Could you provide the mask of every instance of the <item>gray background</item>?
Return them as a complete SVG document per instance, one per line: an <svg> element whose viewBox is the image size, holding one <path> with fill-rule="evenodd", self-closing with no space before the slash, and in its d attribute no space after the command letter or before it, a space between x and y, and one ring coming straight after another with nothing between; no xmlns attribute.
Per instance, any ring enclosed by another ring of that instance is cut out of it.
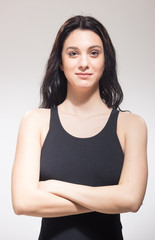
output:
<svg viewBox="0 0 155 240"><path fill-rule="evenodd" d="M49 56L56 33L65 20L74 15L79 14L90 15L96 18L104 24L110 35L116 49L118 64L118 77L124 91L125 98L121 107L124 109L128 109L144 118L148 126L149 138L148 145L149 178L147 191L143 205L137 213L130 213L122 214L123 231L125 240L151 240L155 239L155 229L154 225L155 207L155 194L154 190L155 176L155 161L153 157L155 153L154 143L155 123L154 105L155 101L154 93L155 85L154 79L155 71L153 67L155 60L155 31L154 27L155 19L155 0L94 0L96 1L84 0L74 1L70 0L62 1L42 0L0 0L0 25L1 29L0 46L0 110L1 114L0 135L1 146L0 151L0 190L1 194L0 201L0 239L30 240L37 239L40 227L40 219L35 217L17 216L13 213L11 202L11 171L14 158L18 129L20 121L25 112L31 109L38 107L39 101L39 87L44 74L46 62Z"/></svg>

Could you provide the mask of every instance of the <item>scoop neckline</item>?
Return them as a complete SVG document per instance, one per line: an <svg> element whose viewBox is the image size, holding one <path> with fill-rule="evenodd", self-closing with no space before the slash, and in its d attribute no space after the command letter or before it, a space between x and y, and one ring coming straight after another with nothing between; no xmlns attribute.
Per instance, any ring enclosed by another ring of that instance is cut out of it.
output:
<svg viewBox="0 0 155 240"><path fill-rule="evenodd" d="M82 140L91 140L101 135L104 130L105 132L105 130L109 124L112 114L113 113L115 109L113 107L112 109L106 122L106 123L102 129L96 134L92 136L88 137L83 137L85 138L81 137L78 137L73 135L66 131L66 130L63 126L60 119L59 113L58 106L54 107L56 108L56 111L59 124L64 133L69 136L73 138L73 139Z"/></svg>

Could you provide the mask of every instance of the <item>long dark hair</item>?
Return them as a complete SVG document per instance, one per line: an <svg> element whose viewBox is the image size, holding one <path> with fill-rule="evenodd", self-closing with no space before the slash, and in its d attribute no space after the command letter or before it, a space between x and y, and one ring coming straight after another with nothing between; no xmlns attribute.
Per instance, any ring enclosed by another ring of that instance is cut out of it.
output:
<svg viewBox="0 0 155 240"><path fill-rule="evenodd" d="M90 16L84 16L78 15L69 19L62 25L57 34L50 56L47 65L45 76L40 90L41 97L41 101L40 108L50 108L58 105L64 101L67 95L67 80L63 72L60 67L62 61L61 57L63 45L65 40L73 30L78 29L86 30L90 30L98 34L101 39L103 43L104 51L105 63L105 67L102 75L99 81L99 85L100 95L102 99L108 107L118 108L123 99L123 93L120 85L117 78L116 65L116 57L115 50L106 29L99 21L94 18Z"/></svg>

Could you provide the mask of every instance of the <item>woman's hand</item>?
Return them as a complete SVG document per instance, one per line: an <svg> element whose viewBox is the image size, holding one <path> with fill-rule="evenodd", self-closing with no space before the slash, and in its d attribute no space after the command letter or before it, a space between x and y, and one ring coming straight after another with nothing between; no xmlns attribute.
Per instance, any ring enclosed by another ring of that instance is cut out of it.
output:
<svg viewBox="0 0 155 240"><path fill-rule="evenodd" d="M77 191L82 190L82 192L85 192L87 190L92 191L94 188L90 186L88 186L72 183L58 180L52 179L51 180L41 181L39 182L39 186L38 188L43 191L45 191L52 194L68 199L69 199L76 202L76 200L70 197L74 194L75 190L77 193Z"/></svg>
<svg viewBox="0 0 155 240"><path fill-rule="evenodd" d="M61 193L63 189L67 187L70 183L69 183L62 181L53 179L49 179L51 180L41 181L39 182L38 186L39 190L40 190L51 193L57 195L59 195L60 191Z"/></svg>
<svg viewBox="0 0 155 240"><path fill-rule="evenodd" d="M51 192L51 188L52 186L53 180L47 180L45 181L40 181L38 185L38 189L46 192Z"/></svg>

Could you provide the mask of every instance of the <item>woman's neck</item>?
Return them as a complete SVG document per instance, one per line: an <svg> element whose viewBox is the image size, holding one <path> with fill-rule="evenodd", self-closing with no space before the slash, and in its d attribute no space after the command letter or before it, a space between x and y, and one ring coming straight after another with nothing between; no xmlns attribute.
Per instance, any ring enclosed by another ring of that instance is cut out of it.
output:
<svg viewBox="0 0 155 240"><path fill-rule="evenodd" d="M90 115L103 114L103 113L108 111L109 109L107 106L100 97L99 88L94 91L91 90L91 92L89 91L69 91L67 92L67 96L63 103L62 102L59 106L59 109L64 112L68 112L66 113L71 114L81 117L80 116L84 118L90 116Z"/></svg>

